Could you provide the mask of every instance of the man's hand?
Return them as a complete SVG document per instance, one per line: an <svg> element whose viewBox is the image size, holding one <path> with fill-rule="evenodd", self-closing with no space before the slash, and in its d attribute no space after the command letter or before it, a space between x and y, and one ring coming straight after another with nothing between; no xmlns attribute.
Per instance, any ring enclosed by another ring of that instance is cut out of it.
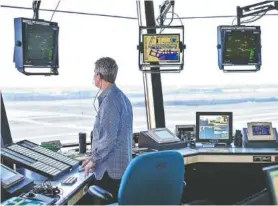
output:
<svg viewBox="0 0 278 206"><path fill-rule="evenodd" d="M85 166L84 170L85 172L85 177L87 177L89 173L90 169L93 173L95 170L95 165L90 159Z"/></svg>
<svg viewBox="0 0 278 206"><path fill-rule="evenodd" d="M91 159L89 156L87 159L82 162L82 168L86 166L89 162Z"/></svg>

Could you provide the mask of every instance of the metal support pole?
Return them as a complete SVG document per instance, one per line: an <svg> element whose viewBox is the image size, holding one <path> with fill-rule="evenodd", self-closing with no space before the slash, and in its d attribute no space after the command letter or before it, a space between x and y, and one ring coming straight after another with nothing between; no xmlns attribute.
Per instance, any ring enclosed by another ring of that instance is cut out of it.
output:
<svg viewBox="0 0 278 206"><path fill-rule="evenodd" d="M158 73L151 73L151 79L152 89L154 113L155 125L156 128L165 128L165 119L164 106L163 95L161 79L161 74L157 72L161 69L157 66L150 69L153 71ZM156 24L154 12L154 6L153 1L147 0L144 1L145 6L146 26L156 26ZM148 29L147 33L151 34L155 34L157 30L153 29Z"/></svg>

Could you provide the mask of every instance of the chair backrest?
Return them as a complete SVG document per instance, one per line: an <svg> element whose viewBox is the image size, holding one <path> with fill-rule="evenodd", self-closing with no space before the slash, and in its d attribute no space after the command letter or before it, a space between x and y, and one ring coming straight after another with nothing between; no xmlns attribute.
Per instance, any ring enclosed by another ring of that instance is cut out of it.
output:
<svg viewBox="0 0 278 206"><path fill-rule="evenodd" d="M122 178L119 190L118 197L118 203L126 205L177 205L181 203L181 199L183 190L184 172L184 163L183 156L179 152L173 151L164 151L160 152L154 152L145 154L135 158L131 162L127 168Z"/></svg>

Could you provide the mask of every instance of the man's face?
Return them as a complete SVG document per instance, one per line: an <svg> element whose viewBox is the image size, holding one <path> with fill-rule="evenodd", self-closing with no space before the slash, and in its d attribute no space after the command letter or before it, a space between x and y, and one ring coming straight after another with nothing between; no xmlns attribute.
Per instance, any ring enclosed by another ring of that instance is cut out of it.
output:
<svg viewBox="0 0 278 206"><path fill-rule="evenodd" d="M94 85L98 88L100 88L101 83L101 79L99 73L98 74L95 70L94 77Z"/></svg>

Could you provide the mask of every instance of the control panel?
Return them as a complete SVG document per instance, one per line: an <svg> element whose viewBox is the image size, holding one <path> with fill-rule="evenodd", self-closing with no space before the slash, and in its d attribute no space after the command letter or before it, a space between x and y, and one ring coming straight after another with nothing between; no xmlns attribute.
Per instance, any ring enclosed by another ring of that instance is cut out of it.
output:
<svg viewBox="0 0 278 206"><path fill-rule="evenodd" d="M1 155L6 158L15 163L23 166L27 169L29 169L50 179L54 180L65 174L69 171L73 169L78 167L79 161L75 160L56 152L54 152L48 149L40 147L41 146L29 141L25 140L20 142L6 146L5 148L1 148Z"/></svg>

